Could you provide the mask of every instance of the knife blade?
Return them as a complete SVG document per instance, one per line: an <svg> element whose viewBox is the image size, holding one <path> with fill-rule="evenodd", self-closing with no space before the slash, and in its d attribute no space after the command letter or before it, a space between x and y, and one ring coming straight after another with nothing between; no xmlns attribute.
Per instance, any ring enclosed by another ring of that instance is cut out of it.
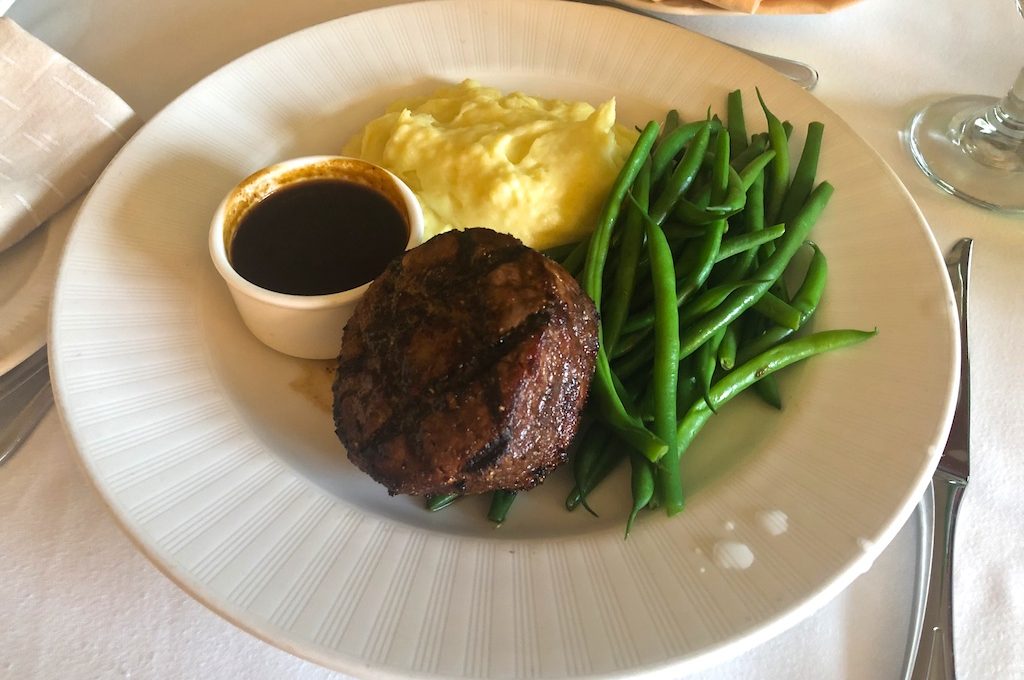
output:
<svg viewBox="0 0 1024 680"><path fill-rule="evenodd" d="M930 491L934 496L934 516L929 579L922 624L910 676L914 680L956 679L953 627L953 547L958 510L970 476L970 370L968 332L968 287L973 240L965 237L956 243L945 260L958 310L961 355L958 397L947 441L934 475Z"/></svg>

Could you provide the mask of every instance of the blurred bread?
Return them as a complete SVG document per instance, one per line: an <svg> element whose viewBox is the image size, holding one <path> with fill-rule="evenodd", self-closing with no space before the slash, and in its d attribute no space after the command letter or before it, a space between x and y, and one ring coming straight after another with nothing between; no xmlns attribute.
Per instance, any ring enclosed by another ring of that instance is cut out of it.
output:
<svg viewBox="0 0 1024 680"><path fill-rule="evenodd" d="M665 0L649 0L654 3L660 4L676 13L689 14L733 13L752 14L814 14L831 12L853 3L858 0Z"/></svg>

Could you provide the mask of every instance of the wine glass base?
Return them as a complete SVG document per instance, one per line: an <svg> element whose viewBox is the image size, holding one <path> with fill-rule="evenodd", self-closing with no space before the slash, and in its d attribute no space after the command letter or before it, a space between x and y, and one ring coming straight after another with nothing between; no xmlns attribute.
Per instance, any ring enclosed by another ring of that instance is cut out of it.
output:
<svg viewBox="0 0 1024 680"><path fill-rule="evenodd" d="M962 136L966 127L973 125L1000 101L994 97L963 96L937 102L925 108L914 116L908 128L908 143L913 157L922 170L942 189L966 201L989 209L1024 214L1024 171L996 167L976 160L962 141Z"/></svg>

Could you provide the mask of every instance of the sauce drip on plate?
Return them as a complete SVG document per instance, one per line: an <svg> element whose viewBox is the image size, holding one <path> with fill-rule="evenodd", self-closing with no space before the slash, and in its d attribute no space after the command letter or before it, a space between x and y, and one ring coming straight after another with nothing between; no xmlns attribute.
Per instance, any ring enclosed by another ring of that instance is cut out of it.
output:
<svg viewBox="0 0 1024 680"><path fill-rule="evenodd" d="M350 290L371 281L382 272L390 260L404 251L409 237L407 224L398 209L384 196L371 188L347 180L317 179L290 185L267 196L249 210L238 224L230 246L229 259L236 271L247 280L265 289L292 295L322 295Z"/></svg>

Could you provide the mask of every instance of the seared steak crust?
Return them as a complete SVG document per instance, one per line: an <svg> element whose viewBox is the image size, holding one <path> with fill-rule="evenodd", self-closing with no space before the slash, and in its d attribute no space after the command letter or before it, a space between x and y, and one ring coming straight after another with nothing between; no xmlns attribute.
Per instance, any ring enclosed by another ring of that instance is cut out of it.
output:
<svg viewBox="0 0 1024 680"><path fill-rule="evenodd" d="M593 370L597 349L597 315L592 301L564 269L511 236L483 228L443 233L392 262L370 287L345 328L334 390L334 415L337 435L345 446L351 461L394 494L481 493L498 489L529 489L565 460L566 451L577 430Z"/></svg>

